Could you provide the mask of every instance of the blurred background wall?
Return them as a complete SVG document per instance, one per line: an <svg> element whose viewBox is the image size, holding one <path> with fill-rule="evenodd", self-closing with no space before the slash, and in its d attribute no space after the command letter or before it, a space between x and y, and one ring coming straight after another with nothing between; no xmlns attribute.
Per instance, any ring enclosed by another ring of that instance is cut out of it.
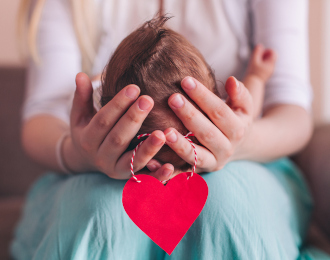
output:
<svg viewBox="0 0 330 260"><path fill-rule="evenodd" d="M316 124L329 123L330 121L330 44L330 1L326 0L310 0L309 3L310 7L309 22L310 44L310 64L311 80L314 91L314 97L313 108L314 120Z"/></svg>
<svg viewBox="0 0 330 260"><path fill-rule="evenodd" d="M17 50L16 27L16 22L17 12L20 0L0 0L0 60L0 67L9 66L22 66L24 65L20 59L19 54Z"/></svg>
<svg viewBox="0 0 330 260"><path fill-rule="evenodd" d="M311 79L314 90L314 96L313 111L315 123L320 124L326 122L330 122L330 94L330 0L310 0L310 20L309 24L310 36L310 50L311 72ZM0 33L1 37L0 44L0 67L10 66L11 67L20 67L24 66L23 62L20 59L19 53L17 49L16 28L15 24L18 7L20 0L0 0Z"/></svg>

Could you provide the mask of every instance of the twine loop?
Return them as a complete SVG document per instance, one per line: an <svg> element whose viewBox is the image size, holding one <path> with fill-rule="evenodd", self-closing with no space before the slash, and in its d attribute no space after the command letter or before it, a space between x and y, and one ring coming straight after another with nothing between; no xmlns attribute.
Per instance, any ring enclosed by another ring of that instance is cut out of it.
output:
<svg viewBox="0 0 330 260"><path fill-rule="evenodd" d="M135 148L132 153L132 155L130 165L130 169L132 177L136 182L140 183L142 181L138 179L135 175L133 168L134 159L136 152L145 140L142 140ZM192 145L195 156L193 168L190 176L188 176L188 180L191 176L192 177L196 170L197 159L197 155L196 148L194 144L189 137L189 136L193 136L195 135L191 132L190 132L184 136L190 143ZM141 138L150 136L152 134L146 133L137 136L137 139L141 139ZM166 181L162 181L163 184L167 183L168 181L167 179Z"/></svg>

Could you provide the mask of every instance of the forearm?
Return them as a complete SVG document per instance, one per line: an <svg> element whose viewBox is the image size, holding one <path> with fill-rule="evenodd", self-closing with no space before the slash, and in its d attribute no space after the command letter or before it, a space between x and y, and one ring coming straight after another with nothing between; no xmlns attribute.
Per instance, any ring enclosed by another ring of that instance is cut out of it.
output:
<svg viewBox="0 0 330 260"><path fill-rule="evenodd" d="M294 105L278 105L268 110L262 118L255 120L245 140L237 151L232 160L241 160L243 159L261 162L265 162L295 153L304 147L310 139L313 129L311 117L306 110L301 107Z"/></svg>
<svg viewBox="0 0 330 260"><path fill-rule="evenodd" d="M32 118L28 120L23 124L22 133L22 141L23 147L26 152L33 160L49 169L55 170L59 172L61 171L57 161L56 156L55 148L57 143L59 139L65 132L69 130L69 126L63 121L50 115L43 114Z"/></svg>

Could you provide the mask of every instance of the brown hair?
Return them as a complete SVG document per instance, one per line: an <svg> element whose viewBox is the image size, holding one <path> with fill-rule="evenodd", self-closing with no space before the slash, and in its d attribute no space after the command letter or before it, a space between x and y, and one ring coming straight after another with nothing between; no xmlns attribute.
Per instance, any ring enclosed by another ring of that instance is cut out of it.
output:
<svg viewBox="0 0 330 260"><path fill-rule="evenodd" d="M135 84L141 88L141 95L149 95L154 101L154 107L145 120L138 134L149 133L155 130L164 130L170 127L176 128L180 133L185 135L189 132L168 105L168 98L175 93L180 93L193 103L181 88L181 81L186 76L192 76L209 88L215 91L215 80L213 72L198 50L181 35L165 27L164 23L170 18L166 17L159 17L147 22L129 35L122 41L115 51L103 73L102 80L102 93L101 102L102 106L109 102L121 89L130 84ZM162 163L169 163L173 164L175 168L182 170L190 169L190 165L185 162L168 147L165 145L154 157ZM133 149L141 141L134 138L127 150ZM197 138L193 141L197 142Z"/></svg>

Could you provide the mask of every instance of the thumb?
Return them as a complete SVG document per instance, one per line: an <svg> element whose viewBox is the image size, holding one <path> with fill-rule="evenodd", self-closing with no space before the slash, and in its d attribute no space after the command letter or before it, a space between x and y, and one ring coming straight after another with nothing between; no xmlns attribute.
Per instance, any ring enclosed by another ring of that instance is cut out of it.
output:
<svg viewBox="0 0 330 260"><path fill-rule="evenodd" d="M226 91L228 94L227 104L235 111L235 110L242 111L247 114L252 114L253 111L252 100L251 94L249 92L242 82L238 81L235 77L229 77L226 82L225 87Z"/></svg>
<svg viewBox="0 0 330 260"><path fill-rule="evenodd" d="M81 72L77 74L76 79L76 86L71 113L71 126L77 126L83 124L87 124L95 113L93 103L93 90L91 81L86 74Z"/></svg>

